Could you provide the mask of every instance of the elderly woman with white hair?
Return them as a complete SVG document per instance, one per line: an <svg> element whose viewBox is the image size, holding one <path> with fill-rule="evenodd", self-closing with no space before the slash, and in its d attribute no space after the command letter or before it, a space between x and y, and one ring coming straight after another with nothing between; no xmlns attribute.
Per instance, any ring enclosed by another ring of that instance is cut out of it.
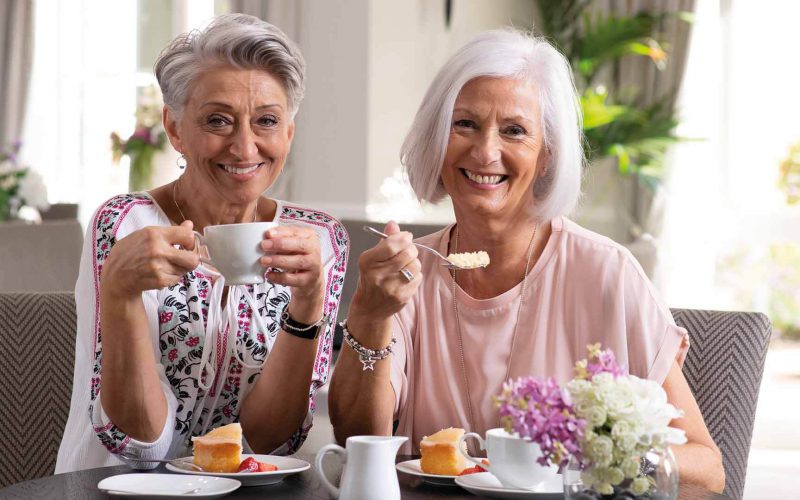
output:
<svg viewBox="0 0 800 500"><path fill-rule="evenodd" d="M154 69L164 97L163 123L172 146L179 152L185 170L177 181L150 191L114 196L97 210L88 227L76 290L78 325L73 392L69 417L58 456L56 473L126 462L141 468L157 466L145 460L192 455L191 438L228 423L241 422L246 452L292 454L303 442L312 423L315 391L326 382L331 357L332 331L346 264L347 238L344 228L327 214L262 196L283 170L295 130L294 118L303 97L305 64L298 48L277 27L251 16L233 14L216 17L207 28L176 37L161 54ZM266 269L265 282L242 287L224 286L224 278L194 252L193 228L271 220L279 224L263 234L261 264Z"/></svg>
<svg viewBox="0 0 800 500"><path fill-rule="evenodd" d="M567 60L545 41L512 30L484 32L459 50L443 67L430 85L402 149L401 158L418 199L431 202L451 197L457 222L416 241L448 254L486 250L492 259L487 268L449 272L433 254L417 251L411 236L391 221L384 230L389 236L359 258L360 275L345 325L347 345L339 356L330 391L331 416L338 441L355 434L392 434L408 436L414 453L422 437L453 425L482 434L499 423L492 401L506 379L527 375L553 376L562 383L572 378L574 362L586 356L587 345L598 343L613 350L630 373L662 383L671 402L686 414L671 424L686 431L688 443L675 449L682 478L721 491L724 481L720 452L710 436L680 368L688 347L687 332L676 325L631 253L613 241L582 228L566 218L579 198L582 168L581 119L576 92Z"/></svg>

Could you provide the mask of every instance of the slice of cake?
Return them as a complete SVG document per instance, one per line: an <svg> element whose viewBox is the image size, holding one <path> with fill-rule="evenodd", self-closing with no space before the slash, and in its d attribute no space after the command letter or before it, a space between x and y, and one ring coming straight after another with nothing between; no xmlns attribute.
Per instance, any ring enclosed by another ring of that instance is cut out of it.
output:
<svg viewBox="0 0 800 500"><path fill-rule="evenodd" d="M420 449L421 455L420 466L423 472L430 474L447 475L458 475L465 467L465 460L463 456L457 448L458 442L460 438L464 433L464 429L453 427L441 430L430 436L425 436L420 443Z"/></svg>
<svg viewBox="0 0 800 500"><path fill-rule="evenodd" d="M233 423L214 429L201 437L192 437L194 448L194 455L193 462L209 472L236 473L241 463L242 443L242 431L240 423Z"/></svg>

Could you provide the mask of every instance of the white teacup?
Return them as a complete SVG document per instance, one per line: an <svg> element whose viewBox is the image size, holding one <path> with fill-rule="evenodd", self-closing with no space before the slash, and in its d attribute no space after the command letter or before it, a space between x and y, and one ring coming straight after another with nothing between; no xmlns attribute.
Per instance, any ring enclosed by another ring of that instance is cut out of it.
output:
<svg viewBox="0 0 800 500"><path fill-rule="evenodd" d="M546 492L559 491L562 487L562 479L556 466L542 466L536 461L542 454L538 444L507 433L503 428L495 428L487 431L485 441L479 434L471 432L463 435L460 439L458 448L466 459L485 469L496 477L504 487L530 490L534 492ZM484 464L480 460L469 456L464 450L463 443L469 437L477 438L481 449L486 449L489 465Z"/></svg>
<svg viewBox="0 0 800 500"><path fill-rule="evenodd" d="M260 258L269 252L263 252L260 245L266 231L277 226L277 222L254 222L250 223L228 224L205 227L202 235L195 231L195 247L199 252L199 246L206 246L208 258L201 257L202 261L216 268L224 276L226 285L243 285L265 282L265 268L260 265Z"/></svg>

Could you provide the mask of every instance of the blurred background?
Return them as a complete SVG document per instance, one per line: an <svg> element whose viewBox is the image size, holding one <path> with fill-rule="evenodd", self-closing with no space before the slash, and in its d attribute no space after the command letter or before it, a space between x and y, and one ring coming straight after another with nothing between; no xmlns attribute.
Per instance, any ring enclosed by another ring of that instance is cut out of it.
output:
<svg viewBox="0 0 800 500"><path fill-rule="evenodd" d="M480 30L509 26L535 31L557 43L572 63L584 113L587 157L583 200L573 219L626 245L633 252L671 307L762 311L771 319L774 330L760 395L745 498L796 498L796 490L789 490L800 470L800 137L796 22L800 17L800 2L789 0L562 0L334 0L117 0L0 0L0 291L72 290L75 281L83 232L95 208L114 194L153 187L174 180L180 172L160 124L161 98L151 69L159 52L174 35L204 26L215 13L248 12L276 24L300 45L307 62L307 94L297 117L297 132L287 169L268 195L321 209L345 220L441 225L453 219L450 205L424 206L417 204L400 170L399 149L427 85L448 56Z"/></svg>

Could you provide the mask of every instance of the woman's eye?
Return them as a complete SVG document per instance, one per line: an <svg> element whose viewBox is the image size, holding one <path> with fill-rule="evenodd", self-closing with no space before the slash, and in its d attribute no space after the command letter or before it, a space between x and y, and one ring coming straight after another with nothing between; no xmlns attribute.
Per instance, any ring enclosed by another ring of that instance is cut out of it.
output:
<svg viewBox="0 0 800 500"><path fill-rule="evenodd" d="M513 125L508 127L504 130L505 135L506 134L512 136L519 136L524 135L526 134L526 130L522 127L517 125Z"/></svg>
<svg viewBox="0 0 800 500"><path fill-rule="evenodd" d="M263 126L271 127L274 126L278 123L278 119L275 116L271 115L267 115L262 117L257 122Z"/></svg>
<svg viewBox="0 0 800 500"><path fill-rule="evenodd" d="M454 127L463 128L475 128L475 123L471 120L465 119L462 119L454 121Z"/></svg>
<svg viewBox="0 0 800 500"><path fill-rule="evenodd" d="M207 124L212 127L216 128L220 128L229 125L229 121L225 118L221 116L217 115L211 115L207 120Z"/></svg>

